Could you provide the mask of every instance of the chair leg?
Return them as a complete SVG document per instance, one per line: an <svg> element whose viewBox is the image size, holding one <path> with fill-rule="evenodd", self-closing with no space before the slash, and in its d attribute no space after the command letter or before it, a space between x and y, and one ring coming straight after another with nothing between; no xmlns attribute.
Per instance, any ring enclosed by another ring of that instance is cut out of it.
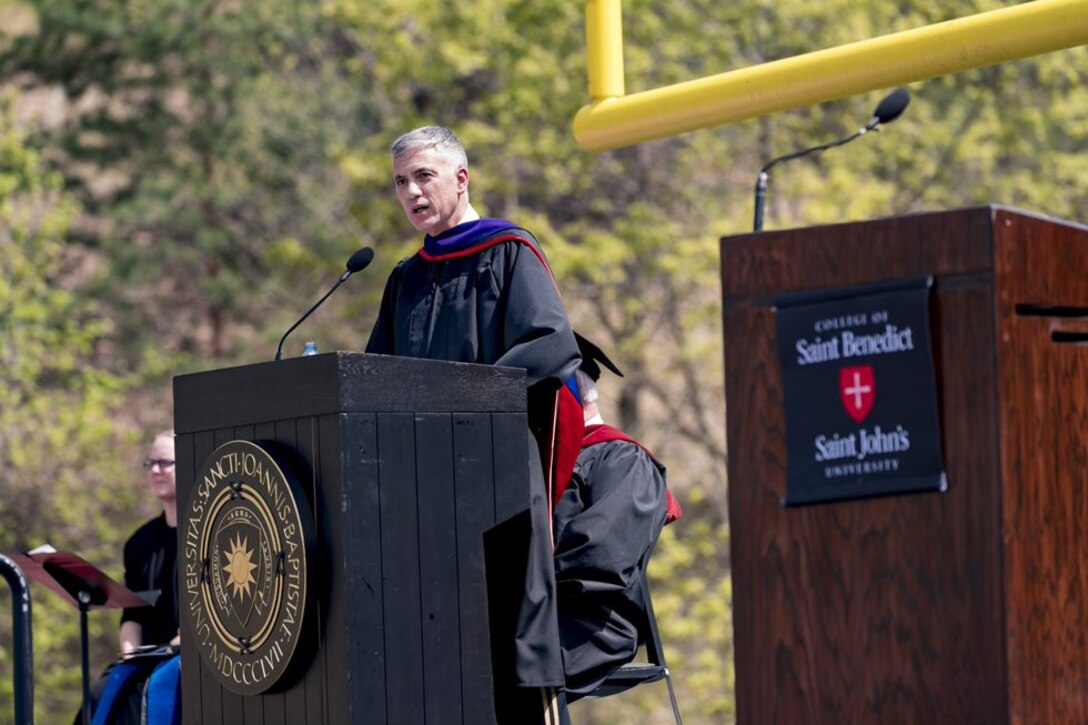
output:
<svg viewBox="0 0 1088 725"><path fill-rule="evenodd" d="M671 681L671 677L666 666L665 673L665 679L676 724L678 725L682 725L682 721L672 683Z"/></svg>
<svg viewBox="0 0 1088 725"><path fill-rule="evenodd" d="M652 662L663 667L670 700L675 720L677 725L683 725L669 670L664 655L664 651L657 625L656 618L652 602L647 574L645 568L641 572L641 578L648 635L646 643L648 655Z"/></svg>

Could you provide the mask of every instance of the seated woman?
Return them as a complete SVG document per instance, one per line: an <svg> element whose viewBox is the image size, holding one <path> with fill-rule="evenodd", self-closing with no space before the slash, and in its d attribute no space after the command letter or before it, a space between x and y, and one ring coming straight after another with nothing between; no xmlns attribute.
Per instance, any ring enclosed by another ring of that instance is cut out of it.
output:
<svg viewBox="0 0 1088 725"><path fill-rule="evenodd" d="M162 513L143 524L127 541L124 547L124 585L135 593L154 599L154 605L123 610L119 632L120 659L111 665L93 687L92 698L93 724L140 725L145 707L144 694L148 679L159 665L173 656L171 651L143 654L144 649L180 644L177 581L177 518L175 484L175 452L173 431L163 431L155 436L143 465L149 490L162 507ZM176 695L168 685L167 708L171 713L176 706ZM77 725L83 721L81 712L76 718ZM176 660L171 675L176 680Z"/></svg>
<svg viewBox="0 0 1088 725"><path fill-rule="evenodd" d="M120 652L125 654L143 645L160 645L180 642L177 582L177 513L176 509L174 439L173 431L164 431L155 436L143 466L147 473L147 484L151 493L162 505L162 513L144 524L129 538L124 547L125 585L134 592L159 591L155 606L123 610L119 634Z"/></svg>

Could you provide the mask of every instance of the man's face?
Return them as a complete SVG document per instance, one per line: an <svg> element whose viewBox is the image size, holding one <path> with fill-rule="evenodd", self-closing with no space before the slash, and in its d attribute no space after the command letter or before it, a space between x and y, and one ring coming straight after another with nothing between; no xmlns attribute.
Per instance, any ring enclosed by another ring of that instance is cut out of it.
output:
<svg viewBox="0 0 1088 725"><path fill-rule="evenodd" d="M155 439L148 453L148 460L150 467L147 474L148 485L153 495L158 499L164 502L176 500L176 479L175 448L173 438L163 436Z"/></svg>
<svg viewBox="0 0 1088 725"><path fill-rule="evenodd" d="M416 230L435 236L458 224L467 209L468 170L463 167L459 167L443 154L432 148L411 149L393 160L394 182L397 196L408 219Z"/></svg>

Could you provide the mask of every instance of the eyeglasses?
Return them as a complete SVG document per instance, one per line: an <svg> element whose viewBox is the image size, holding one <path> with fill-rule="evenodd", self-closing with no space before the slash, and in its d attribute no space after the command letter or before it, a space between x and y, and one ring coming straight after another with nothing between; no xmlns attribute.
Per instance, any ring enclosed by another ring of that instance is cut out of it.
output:
<svg viewBox="0 0 1088 725"><path fill-rule="evenodd" d="M175 465L175 461L170 459L153 459L151 460L145 460L142 465L145 471L151 471L153 467L158 466L160 470L165 471L170 469Z"/></svg>

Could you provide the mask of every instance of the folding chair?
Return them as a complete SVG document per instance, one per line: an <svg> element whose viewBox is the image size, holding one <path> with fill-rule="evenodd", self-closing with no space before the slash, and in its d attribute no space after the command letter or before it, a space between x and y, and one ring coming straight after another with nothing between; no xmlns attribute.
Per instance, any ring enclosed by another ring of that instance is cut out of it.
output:
<svg viewBox="0 0 1088 725"><path fill-rule="evenodd" d="M649 586L645 571L641 575L641 586L645 605L646 619L640 626L640 633L646 649L647 662L632 662L616 668L594 691L585 696L589 698L599 698L618 694L639 685L653 683L665 679L667 686L673 712L677 725L683 725L664 654L652 604Z"/></svg>

